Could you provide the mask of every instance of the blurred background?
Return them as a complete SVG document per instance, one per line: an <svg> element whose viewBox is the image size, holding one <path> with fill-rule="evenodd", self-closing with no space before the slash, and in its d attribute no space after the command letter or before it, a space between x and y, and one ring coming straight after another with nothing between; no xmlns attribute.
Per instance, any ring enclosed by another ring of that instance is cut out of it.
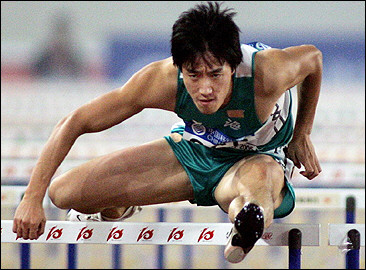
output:
<svg viewBox="0 0 366 270"><path fill-rule="evenodd" d="M7 185L27 185L32 169L41 150L57 121L76 108L101 94L121 86L129 79L132 74L147 64L170 56L170 41L171 27L180 14L201 1L5 1L1 1L1 186ZM341 190L355 188L364 190L365 186L365 1L225 1L222 6L234 8L237 13L235 20L241 30L241 42L246 43L258 41L277 48L305 44L314 44L323 52L323 84L312 135L313 141L324 171L315 179L309 182L296 171L293 180L294 188L335 188ZM148 109L119 125L100 133L83 135L76 143L58 171L57 175L91 158L122 148L160 138L168 133L172 125L179 120L173 113ZM258 248L258 252L237 265L225 265L225 268L286 268L286 251L281 248ZM344 223L342 209L318 210L298 210L282 221L289 223ZM309 259L303 262L304 268L344 268L342 254L335 248L327 247L326 242L322 250L325 257L319 257L319 248L308 248ZM150 258L154 247L127 247L123 250L128 258L125 263L125 268L151 268L154 259L141 260L141 256ZM14 244L1 243L1 268L18 268L17 249ZM43 253L51 256L49 261L39 258L34 263L35 268L55 268L54 260L64 260L61 248L39 246ZM216 259L210 263L197 260L202 256L216 252L206 247L194 247L194 268L223 268ZM218 209L209 207L207 211L200 211L194 221L210 220L214 216L213 221L222 220ZM180 268L179 252L170 246L168 268ZM15 207L3 207L3 198L7 195L2 193L2 219L12 219ZM79 268L105 268L101 261L87 260ZM133 221L154 219L154 210L149 210ZM364 223L364 205L357 209L357 223ZM63 219L63 213L54 213L54 208L49 214L49 219ZM83 257L89 258L98 247L89 246ZM178 209L168 221L181 221ZM258 263L255 256L269 259ZM295 103L294 112L296 116L296 91L293 91ZM360 263L364 266L364 247Z"/></svg>

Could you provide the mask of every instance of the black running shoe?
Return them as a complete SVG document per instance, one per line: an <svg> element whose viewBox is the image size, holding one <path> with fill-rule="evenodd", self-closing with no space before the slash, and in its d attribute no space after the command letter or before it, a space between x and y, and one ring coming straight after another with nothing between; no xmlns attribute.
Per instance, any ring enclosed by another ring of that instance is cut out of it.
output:
<svg viewBox="0 0 366 270"><path fill-rule="evenodd" d="M233 227L230 233L229 239L225 249L224 254L226 260L232 263L237 263L241 262L253 247L257 240L261 238L264 228L264 223L263 208L253 203L248 202L244 205L243 209L239 212L235 218Z"/></svg>

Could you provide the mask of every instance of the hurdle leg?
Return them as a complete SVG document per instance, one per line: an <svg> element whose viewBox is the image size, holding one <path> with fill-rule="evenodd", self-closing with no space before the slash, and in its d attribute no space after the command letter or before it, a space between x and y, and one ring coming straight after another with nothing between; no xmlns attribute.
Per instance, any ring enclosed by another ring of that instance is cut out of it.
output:
<svg viewBox="0 0 366 270"><path fill-rule="evenodd" d="M163 269L165 268L164 263L165 265L165 247L162 245L158 245L157 250L157 269ZM166 220L166 210L162 208L159 208L158 213L158 221L161 222L165 222Z"/></svg>
<svg viewBox="0 0 366 270"><path fill-rule="evenodd" d="M359 269L359 260L360 240L360 234L358 230L354 229L352 229L347 234L349 242L351 243L349 246L350 250L347 252L346 257L346 269Z"/></svg>
<svg viewBox="0 0 366 270"><path fill-rule="evenodd" d="M30 244L26 243L21 243L20 246L20 259L21 269L30 269Z"/></svg>
<svg viewBox="0 0 366 270"><path fill-rule="evenodd" d="M112 249L112 263L113 269L122 269L120 254L121 252L121 245L120 245L116 244L118 245L113 245Z"/></svg>
<svg viewBox="0 0 366 270"><path fill-rule="evenodd" d="M355 197L351 196L350 196L346 198L346 222L347 224L351 224L355 223L356 217L355 218L356 202ZM353 264L358 264L354 261L359 259L359 249L353 249L351 246L351 250L346 253L345 257L346 269L358 269L360 267L355 268ZM357 241L354 236L354 233L350 233L352 234L352 240L349 234L352 230L348 232L348 238L351 242L353 246L353 242Z"/></svg>
<svg viewBox="0 0 366 270"><path fill-rule="evenodd" d="M194 246L186 245L184 246L183 247L183 255L182 253L183 259L183 269L192 269L193 247ZM183 222L192 222L192 210L190 209L184 209L183 212Z"/></svg>
<svg viewBox="0 0 366 270"><path fill-rule="evenodd" d="M68 269L76 269L77 267L77 245L75 244L68 244Z"/></svg>
<svg viewBox="0 0 366 270"><path fill-rule="evenodd" d="M355 197L351 196L350 196L346 198L346 223L355 223L355 214L356 204Z"/></svg>
<svg viewBox="0 0 366 270"><path fill-rule="evenodd" d="M289 256L289 269L301 269L301 256L302 234L300 230L295 228L296 229L291 229L289 232L288 238Z"/></svg>

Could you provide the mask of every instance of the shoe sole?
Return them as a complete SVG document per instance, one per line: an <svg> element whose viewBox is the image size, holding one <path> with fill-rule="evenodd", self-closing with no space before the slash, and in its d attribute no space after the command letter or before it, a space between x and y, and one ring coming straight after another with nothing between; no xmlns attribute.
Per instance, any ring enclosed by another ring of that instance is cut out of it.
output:
<svg viewBox="0 0 366 270"><path fill-rule="evenodd" d="M230 246L229 246L225 249L224 256L227 261L231 263L238 263L242 261L245 257L246 255L241 247L237 246L232 246L230 243Z"/></svg>
<svg viewBox="0 0 366 270"><path fill-rule="evenodd" d="M237 215L235 219L234 226L237 231L237 233L232 236L224 252L224 256L226 260L232 263L238 263L242 261L253 247L257 240L262 236L264 224L263 211L260 207L252 203L246 203L241 211ZM261 227L255 231L253 231L253 227L255 228L259 226ZM248 235L251 236L248 240Z"/></svg>
<svg viewBox="0 0 366 270"><path fill-rule="evenodd" d="M240 246L244 249L254 246L258 239L260 239L263 233L264 229L264 220L263 211L260 207L255 204L251 203L246 203L241 211L240 211L235 218L234 225L239 237L234 239L240 241L235 241L234 246Z"/></svg>

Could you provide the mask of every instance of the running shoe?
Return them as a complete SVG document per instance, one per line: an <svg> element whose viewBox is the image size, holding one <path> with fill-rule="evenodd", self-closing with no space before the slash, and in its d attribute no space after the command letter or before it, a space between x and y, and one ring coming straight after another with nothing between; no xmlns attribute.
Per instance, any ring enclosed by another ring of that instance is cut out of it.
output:
<svg viewBox="0 0 366 270"><path fill-rule="evenodd" d="M85 214L78 212L71 208L67 214L66 219L68 221L74 221L87 222L92 221L96 222L105 221L111 221L115 222L122 221L138 213L142 210L141 206L129 206L124 213L120 218L116 219L109 219L102 217L101 213L89 214Z"/></svg>
<svg viewBox="0 0 366 270"><path fill-rule="evenodd" d="M238 263L242 261L253 247L257 240L261 238L264 228L264 223L263 208L253 203L248 202L244 205L243 209L239 212L235 218L234 225L232 229L228 238L228 242L224 252L224 256L226 260L232 263Z"/></svg>

